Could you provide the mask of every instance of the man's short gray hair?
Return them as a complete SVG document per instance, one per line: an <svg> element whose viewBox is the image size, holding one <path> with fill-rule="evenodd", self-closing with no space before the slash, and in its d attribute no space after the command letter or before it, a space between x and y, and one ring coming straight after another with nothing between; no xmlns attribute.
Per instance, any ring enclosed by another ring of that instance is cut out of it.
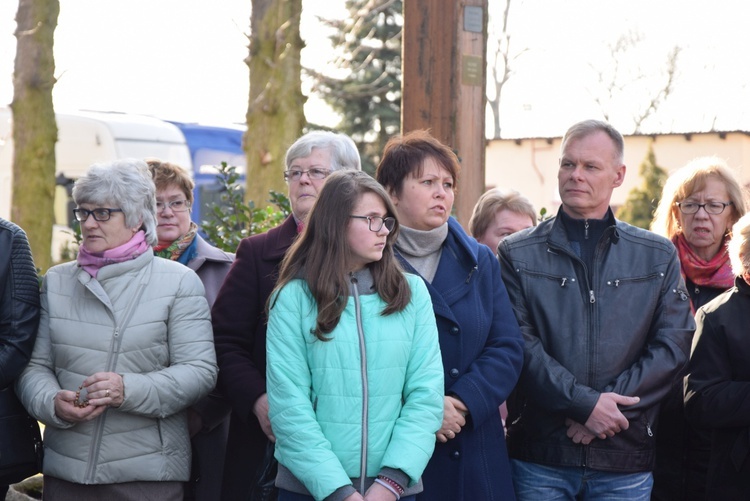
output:
<svg viewBox="0 0 750 501"><path fill-rule="evenodd" d="M579 122L571 126L564 135L561 145L561 151L564 151L568 142L586 137L596 132L604 132L612 141L615 147L616 160L618 164L622 164L624 160L624 140L622 134L611 125L603 121L590 119Z"/></svg>
<svg viewBox="0 0 750 501"><path fill-rule="evenodd" d="M79 206L85 203L105 207L122 209L127 227L134 228L140 226L145 232L147 244L154 246L157 242L155 208L155 186L145 161L136 159L123 159L110 162L94 164L88 169L87 173L75 182L72 193L74 202Z"/></svg>
<svg viewBox="0 0 750 501"><path fill-rule="evenodd" d="M356 146L353 140L348 136L344 134L325 131L311 131L302 136L293 143L287 151L285 161L287 170L289 169L293 161L299 158L307 158L315 147L321 149L326 148L331 152L331 168L333 171L345 169L361 170L361 160Z"/></svg>

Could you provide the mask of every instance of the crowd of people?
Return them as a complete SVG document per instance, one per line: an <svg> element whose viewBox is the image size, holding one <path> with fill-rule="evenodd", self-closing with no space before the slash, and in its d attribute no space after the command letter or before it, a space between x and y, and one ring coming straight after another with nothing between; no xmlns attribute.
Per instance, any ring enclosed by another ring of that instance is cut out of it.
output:
<svg viewBox="0 0 750 501"><path fill-rule="evenodd" d="M362 171L356 144L346 135L318 130L304 135L288 148L284 173L292 212L279 227L243 240L233 255L206 242L190 218L194 184L182 167L153 158L120 160L92 166L73 186L74 215L82 231L77 260L49 268L39 284L24 231L0 219L0 371L3 392L14 391L27 413L44 425L44 500L502 501L509 500L747 500L750 490L750 345L745 340L742 307L750 305L750 219L745 191L732 168L719 158L699 158L673 173L665 184L650 232L616 219L610 200L626 175L623 136L607 122L588 120L571 125L562 140L558 177L561 204L556 216L541 220L529 200L514 190L490 190L478 200L466 232L451 215L460 177L460 161L452 149L424 130L391 137L372 177Z"/></svg>

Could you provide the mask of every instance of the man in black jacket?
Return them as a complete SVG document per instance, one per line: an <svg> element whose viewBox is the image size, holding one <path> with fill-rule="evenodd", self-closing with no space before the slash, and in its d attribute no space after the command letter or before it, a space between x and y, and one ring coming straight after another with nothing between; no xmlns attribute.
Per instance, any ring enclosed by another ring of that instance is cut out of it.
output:
<svg viewBox="0 0 750 501"><path fill-rule="evenodd" d="M525 363L515 396L509 403L508 445L517 499L649 499L653 479L655 422L659 403L687 362L694 324L675 249L671 242L652 233L616 220L609 206L613 190L623 183L626 168L623 162L623 137L606 122L590 120L574 124L563 137L558 180L562 205L556 217L506 239L499 246L502 273L525 340Z"/></svg>
<svg viewBox="0 0 750 501"><path fill-rule="evenodd" d="M40 313L39 284L29 245L25 233L16 225L0 217L0 391L13 392L13 383L29 361L36 336ZM8 484L0 485L0 499L4 499L8 489ZM10 436L15 430L0 430L1 436ZM0 418L11 410L0 408Z"/></svg>

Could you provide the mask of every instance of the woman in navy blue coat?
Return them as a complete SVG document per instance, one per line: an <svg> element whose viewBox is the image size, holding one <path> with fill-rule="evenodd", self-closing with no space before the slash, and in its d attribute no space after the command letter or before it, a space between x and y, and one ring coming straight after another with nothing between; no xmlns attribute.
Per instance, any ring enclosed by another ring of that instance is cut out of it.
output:
<svg viewBox="0 0 750 501"><path fill-rule="evenodd" d="M388 190L396 206L402 230L396 243L396 249L407 271L419 274L425 281L431 296L438 327L445 377L444 417L442 427L436 434L437 446L423 476L424 490L418 499L426 501L514 500L514 495L499 406L507 398L517 382L523 362L523 344L522 337L500 274L499 263L488 247L479 244L465 233L456 220L450 217L459 165L456 155L446 146L423 130L390 139L376 173L377 180Z"/></svg>

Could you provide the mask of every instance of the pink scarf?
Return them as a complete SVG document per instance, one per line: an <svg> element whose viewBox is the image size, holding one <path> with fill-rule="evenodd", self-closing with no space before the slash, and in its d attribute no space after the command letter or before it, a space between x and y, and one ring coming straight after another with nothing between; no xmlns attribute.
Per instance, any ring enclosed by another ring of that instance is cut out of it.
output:
<svg viewBox="0 0 750 501"><path fill-rule="evenodd" d="M120 246L100 252L93 253L88 251L83 244L80 246L77 258L78 265L95 278L100 268L107 265L135 259L150 249L145 239L145 232L140 230L127 242Z"/></svg>
<svg viewBox="0 0 750 501"><path fill-rule="evenodd" d="M715 256L709 261L704 260L694 252L681 232L672 239L677 248L683 274L686 278L691 280L695 285L722 289L731 288L734 283L734 278L726 246L726 237L725 237L719 250Z"/></svg>

